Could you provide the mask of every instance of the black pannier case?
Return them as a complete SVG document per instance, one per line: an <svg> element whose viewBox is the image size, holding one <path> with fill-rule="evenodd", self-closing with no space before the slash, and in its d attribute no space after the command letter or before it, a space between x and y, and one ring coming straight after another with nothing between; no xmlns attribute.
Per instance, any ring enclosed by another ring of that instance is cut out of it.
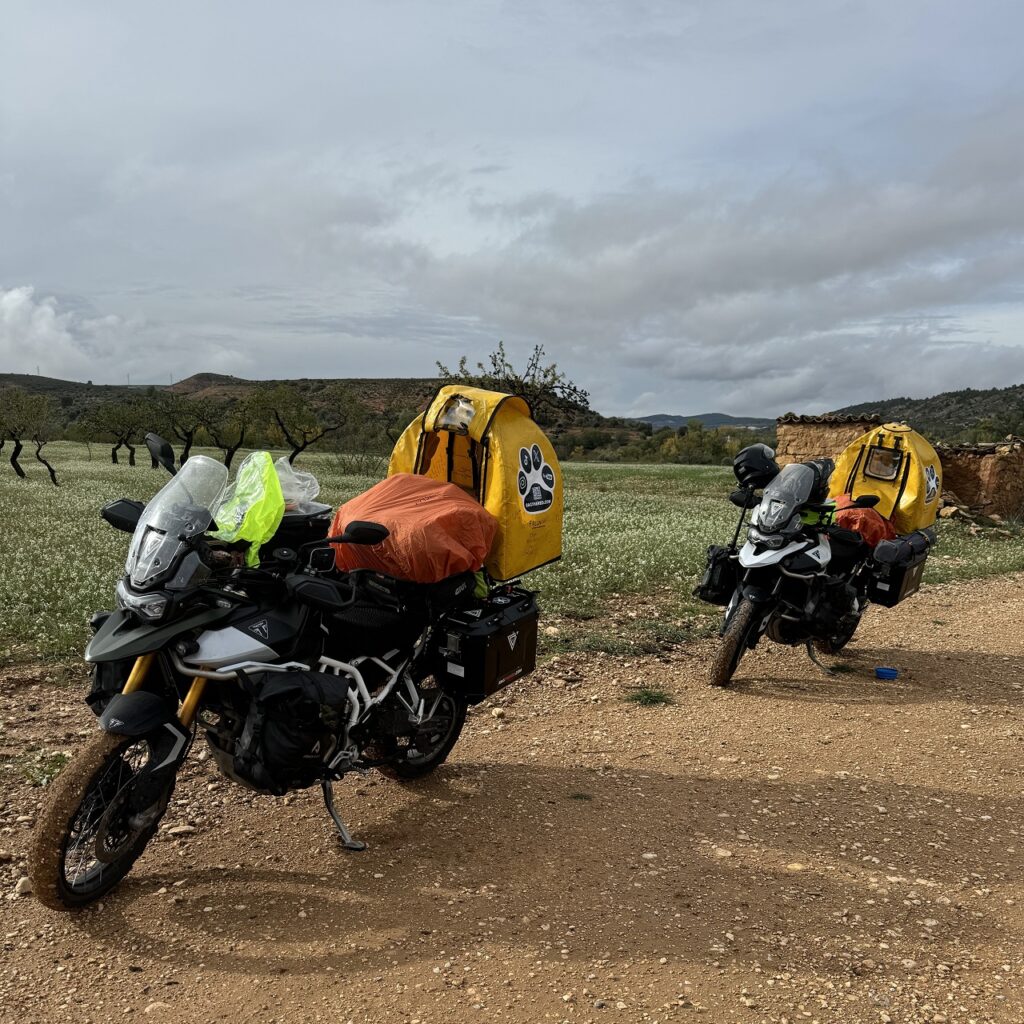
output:
<svg viewBox="0 0 1024 1024"><path fill-rule="evenodd" d="M516 588L510 591L490 596L482 605L452 612L440 621L434 633L435 676L443 688L463 696L472 704L479 703L515 680L530 673L535 669L539 613L534 593Z"/></svg>
<svg viewBox="0 0 1024 1024"><path fill-rule="evenodd" d="M928 552L924 551L914 555L912 559L901 564L882 565L876 564L868 590L868 597L872 602L887 607L893 607L919 590L921 584Z"/></svg>

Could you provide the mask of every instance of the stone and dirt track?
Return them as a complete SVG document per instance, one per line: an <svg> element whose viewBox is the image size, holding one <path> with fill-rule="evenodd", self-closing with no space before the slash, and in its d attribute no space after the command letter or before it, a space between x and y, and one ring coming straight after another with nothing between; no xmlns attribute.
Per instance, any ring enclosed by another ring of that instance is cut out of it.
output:
<svg viewBox="0 0 1024 1024"><path fill-rule="evenodd" d="M826 678L799 652L767 646L744 661L732 689L713 692L704 680L711 644L693 644L659 657L563 656L473 715L450 762L426 782L408 788L374 775L338 785L339 804L369 851L351 855L338 849L316 790L277 802L233 788L194 752L160 833L127 880L100 907L73 915L52 913L16 890L41 792L11 769L0 775L0 1021L21 1024L123 1020L454 1024L465 1022L939 1022L1024 1021L1024 853L1023 577L929 589L896 610L874 609L843 663L850 670ZM11 759L29 743L71 751L95 729L77 678L69 688L13 669L0 682L0 754ZM622 699L639 684L659 685L673 696L672 706L638 707ZM901 669L895 683L872 678L879 663Z"/></svg>

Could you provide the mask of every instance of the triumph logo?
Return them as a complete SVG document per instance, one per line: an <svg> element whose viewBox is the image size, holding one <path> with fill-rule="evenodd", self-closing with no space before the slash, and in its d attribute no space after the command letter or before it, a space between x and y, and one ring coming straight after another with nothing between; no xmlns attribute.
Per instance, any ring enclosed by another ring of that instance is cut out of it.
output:
<svg viewBox="0 0 1024 1024"><path fill-rule="evenodd" d="M511 632L507 637L508 642L510 647L510 650L514 650L518 636L518 632Z"/></svg>
<svg viewBox="0 0 1024 1024"><path fill-rule="evenodd" d="M263 619L250 625L248 629L251 633L263 640L269 639L269 628L267 619Z"/></svg>

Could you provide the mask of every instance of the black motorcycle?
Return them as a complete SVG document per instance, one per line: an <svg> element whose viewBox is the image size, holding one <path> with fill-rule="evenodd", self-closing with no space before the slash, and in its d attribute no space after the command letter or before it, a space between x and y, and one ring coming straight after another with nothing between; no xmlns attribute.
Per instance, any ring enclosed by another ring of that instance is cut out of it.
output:
<svg viewBox="0 0 1024 1024"><path fill-rule="evenodd" d="M538 613L534 596L515 584L489 585L483 598L472 572L423 586L367 570L338 572L333 544L379 545L389 534L379 523L351 522L340 536L327 536L332 516L328 505L287 514L257 567L249 567L240 547L214 540L214 514L226 486L227 470L209 457L193 456L147 505L120 498L100 511L110 525L133 534L124 576L116 588L118 610L94 614L85 660L92 666L93 686L86 700L99 718L100 732L72 760L53 784L36 828L28 863L35 895L54 910L80 907L101 898L125 876L155 833L171 799L178 772L200 730L219 770L231 780L258 792L277 795L318 784L343 846L352 851L366 848L349 834L333 804L332 783L348 773L375 769L392 778L410 781L430 773L446 759L460 736L469 707L535 668ZM173 454L165 441L148 434L147 444L156 459L174 475Z"/></svg>
<svg viewBox="0 0 1024 1024"><path fill-rule="evenodd" d="M815 653L836 654L851 641L870 602L891 606L915 592L920 585L924 563L935 536L932 528L870 547L857 532L834 524L835 502L828 499L829 481L835 465L830 458L778 467L771 448L759 443L741 451L733 462L738 485L729 498L742 511L730 545L709 547L706 571L694 594L703 600L725 608L720 645L710 668L710 684L728 686L745 652L755 646L763 636L785 645L805 644L810 658L823 669ZM873 508L880 498L863 494L851 507ZM738 546L747 513L753 511L745 544Z"/></svg>

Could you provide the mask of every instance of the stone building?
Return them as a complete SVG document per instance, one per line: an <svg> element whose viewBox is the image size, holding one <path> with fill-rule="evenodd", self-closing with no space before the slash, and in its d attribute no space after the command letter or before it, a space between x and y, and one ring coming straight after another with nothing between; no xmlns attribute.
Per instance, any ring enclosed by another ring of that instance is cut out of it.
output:
<svg viewBox="0 0 1024 1024"><path fill-rule="evenodd" d="M958 504L968 506L987 515L995 514L1005 518L1024 516L1024 439L1011 436L1001 442L982 444L940 444L935 446L941 460L943 473L943 486L948 498Z"/></svg>
<svg viewBox="0 0 1024 1024"><path fill-rule="evenodd" d="M835 459L854 440L883 423L878 417L830 415L811 416L788 413L777 420L776 458L780 465L826 456Z"/></svg>
<svg viewBox="0 0 1024 1024"><path fill-rule="evenodd" d="M967 507L984 514L1012 518L1024 516L1024 439L1011 436L1000 442L981 444L935 444L942 465L943 487L948 502ZM826 456L835 459L852 441L883 423L881 418L831 415L811 416L788 414L777 420L777 460L780 465Z"/></svg>

